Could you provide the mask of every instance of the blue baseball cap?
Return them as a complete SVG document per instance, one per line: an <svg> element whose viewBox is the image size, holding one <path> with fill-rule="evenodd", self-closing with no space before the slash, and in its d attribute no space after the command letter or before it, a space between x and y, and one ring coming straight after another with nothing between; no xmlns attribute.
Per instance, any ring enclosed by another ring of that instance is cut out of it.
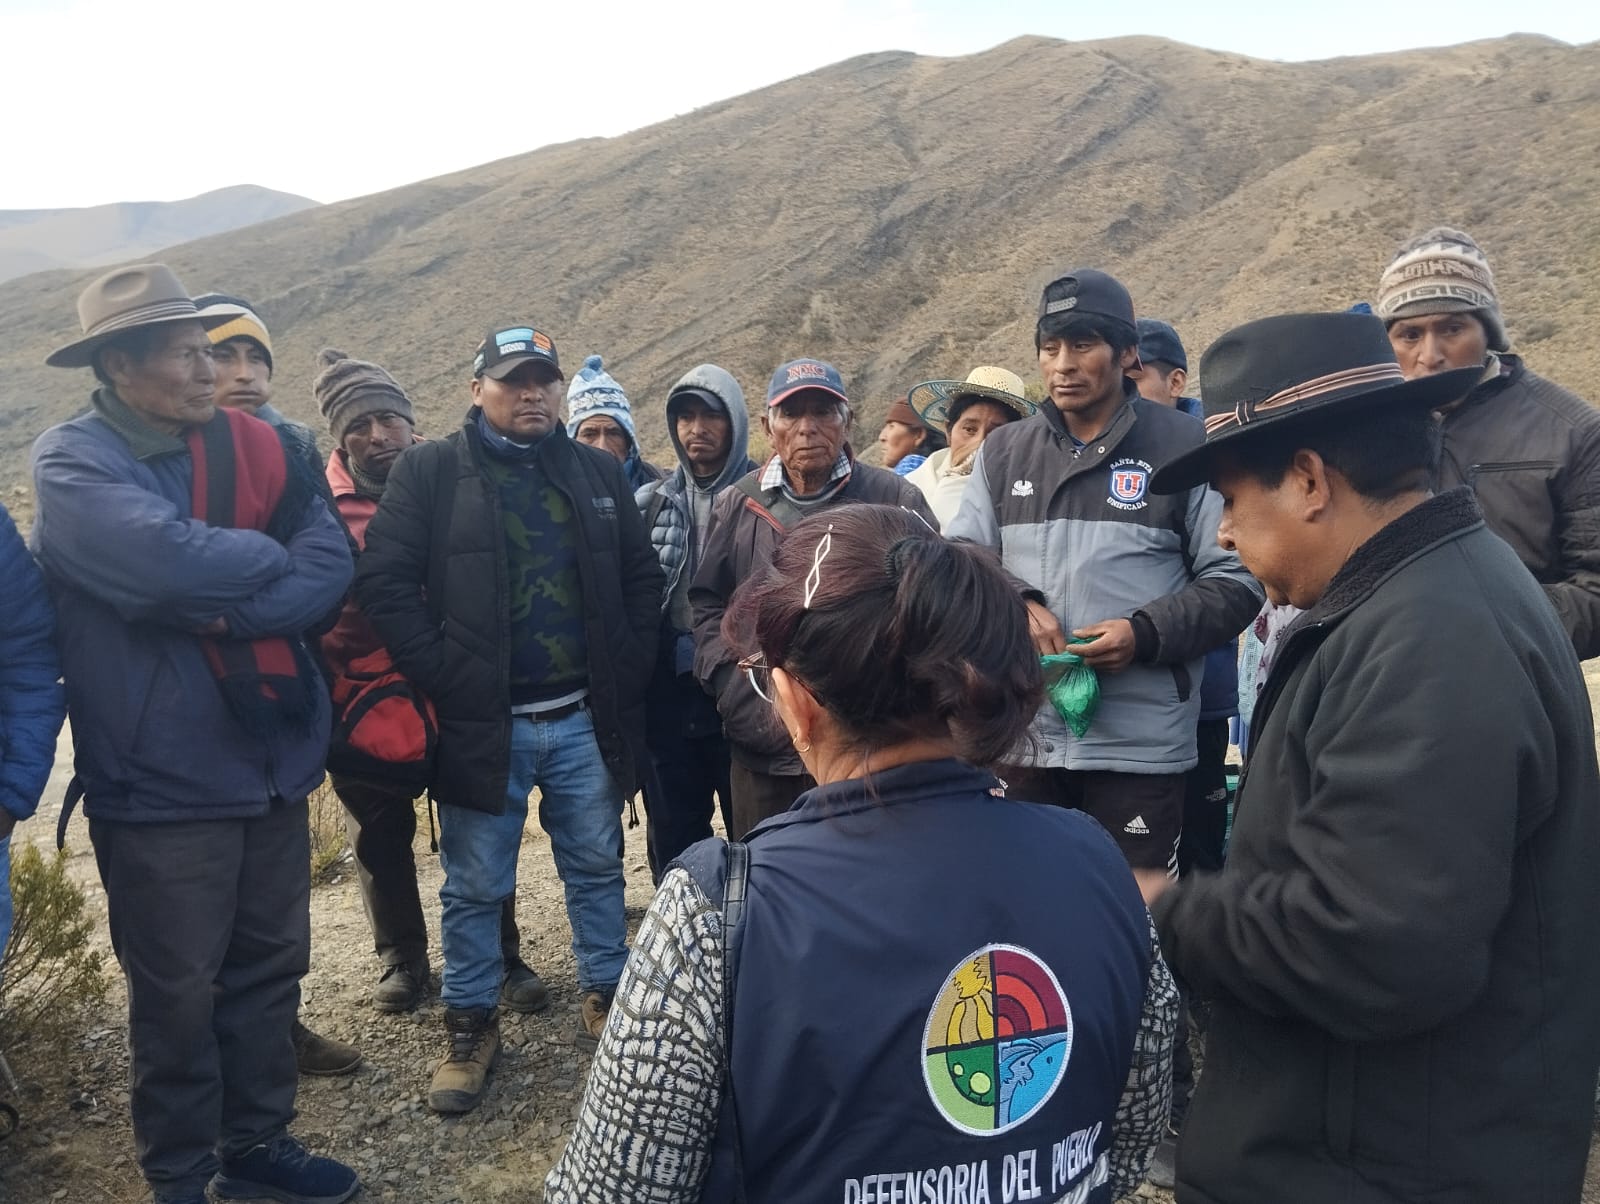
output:
<svg viewBox="0 0 1600 1204"><path fill-rule="evenodd" d="M1137 319L1138 353L1141 362L1159 361L1188 372L1185 349L1175 330L1170 324L1157 319L1141 317Z"/></svg>
<svg viewBox="0 0 1600 1204"><path fill-rule="evenodd" d="M767 391L766 404L768 408L779 405L787 398L799 392L816 390L832 394L848 406L849 402L840 373L830 364L816 359L798 359L781 364L773 374Z"/></svg>
<svg viewBox="0 0 1600 1204"><path fill-rule="evenodd" d="M532 362L544 363L554 369L557 379L563 379L555 346L549 336L529 325L492 330L476 348L473 363L473 377L487 376L501 381L523 363Z"/></svg>

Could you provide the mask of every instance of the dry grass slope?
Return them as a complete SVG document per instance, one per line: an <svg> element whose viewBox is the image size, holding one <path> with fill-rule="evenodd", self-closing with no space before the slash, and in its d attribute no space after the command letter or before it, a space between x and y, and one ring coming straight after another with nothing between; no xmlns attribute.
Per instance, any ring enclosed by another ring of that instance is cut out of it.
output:
<svg viewBox="0 0 1600 1204"><path fill-rule="evenodd" d="M841 366L872 428L891 396L919 380L994 361L1033 376L1031 325L1037 288L1052 272L1079 262L1111 268L1131 286L1140 311L1172 319L1196 349L1229 325L1276 310L1341 307L1367 295L1400 239L1440 220L1467 226L1490 250L1513 335L1537 367L1582 389L1600 367L1590 328L1600 309L1600 159L1600 43L1577 47L1521 36L1439 50L1304 64L1269 63L1143 37L1081 44L1025 37L973 56L939 60L892 52L857 58L615 139L574 142L182 246L166 256L194 290L221 288L256 299L274 331L281 408L319 426L308 389L316 349L329 343L383 362L411 389L431 432L459 420L471 348L489 325L531 318L553 332L570 365L598 349L641 409L646 450L670 459L658 405L675 377L700 360L720 361L757 397L773 364L800 353L829 357ZM48 350L74 333L74 296L91 273L48 273L0 287L0 483L23 480L30 439L83 406L91 379L41 367Z"/></svg>

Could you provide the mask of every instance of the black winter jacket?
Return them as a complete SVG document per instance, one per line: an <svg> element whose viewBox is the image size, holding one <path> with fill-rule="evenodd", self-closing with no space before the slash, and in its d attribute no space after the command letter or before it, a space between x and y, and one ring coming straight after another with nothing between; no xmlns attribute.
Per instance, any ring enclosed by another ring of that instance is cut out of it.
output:
<svg viewBox="0 0 1600 1204"><path fill-rule="evenodd" d="M1475 387L1463 403L1444 414L1440 488L1471 485L1491 529L1507 541L1546 591L1582 660L1600 655L1600 412L1585 400L1528 370L1517 356L1500 355L1498 374Z"/></svg>
<svg viewBox="0 0 1600 1204"><path fill-rule="evenodd" d="M807 772L769 704L757 695L734 664L745 651L732 649L722 637L721 620L735 589L748 577L768 564L787 529L770 507L780 508L781 489L759 490L760 502L744 489L759 486L760 468L735 485L723 490L714 503L705 555L690 589L696 651L694 671L704 687L715 696L733 758L755 772L796 776ZM919 488L889 471L856 463L847 482L827 505L863 503L902 506L916 512L937 531L938 523Z"/></svg>
<svg viewBox="0 0 1600 1204"><path fill-rule="evenodd" d="M356 598L403 672L436 704L440 728L438 766L431 793L438 802L496 814L505 810L511 734L509 689L510 599L499 493L486 472L474 406L459 432L409 448L396 462L367 533L356 582ZM637 790L644 751L644 693L654 664L661 582L657 559L621 467L612 455L575 443L558 426L541 445L542 467L578 515L580 566L586 618L590 706L599 747L614 780L627 795Z"/></svg>
<svg viewBox="0 0 1600 1204"><path fill-rule="evenodd" d="M1600 776L1584 678L1553 609L1465 490L1453 490L1401 516L1355 552L1314 607L1289 628L1259 703L1226 868L1173 889L1153 908L1166 958L1197 995L1214 999L1206 1062L1179 1144L1177 1197L1186 1204L1576 1204L1584 1176L1600 1041L1600 873Z"/></svg>

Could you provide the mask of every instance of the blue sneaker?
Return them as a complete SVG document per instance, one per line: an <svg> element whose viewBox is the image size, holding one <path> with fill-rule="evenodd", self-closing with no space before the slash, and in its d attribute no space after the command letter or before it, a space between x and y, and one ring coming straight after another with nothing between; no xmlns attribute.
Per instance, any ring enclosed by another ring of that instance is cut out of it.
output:
<svg viewBox="0 0 1600 1204"><path fill-rule="evenodd" d="M212 1193L223 1199L273 1200L285 1204L343 1204L359 1191L360 1183L354 1170L332 1159L310 1154L299 1141L286 1134L267 1144L254 1147L243 1155L224 1161L222 1168L211 1184Z"/></svg>

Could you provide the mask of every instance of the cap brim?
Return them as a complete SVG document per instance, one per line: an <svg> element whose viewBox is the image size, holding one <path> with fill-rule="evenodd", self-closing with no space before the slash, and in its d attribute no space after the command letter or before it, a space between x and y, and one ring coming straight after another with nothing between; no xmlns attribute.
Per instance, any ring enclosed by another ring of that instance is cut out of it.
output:
<svg viewBox="0 0 1600 1204"><path fill-rule="evenodd" d="M848 405L850 404L848 397L843 393L828 386L811 383L797 386L786 390L774 396L768 398L766 405L769 409L780 404L785 400L800 393L809 392L817 392L829 395Z"/></svg>
<svg viewBox="0 0 1600 1204"><path fill-rule="evenodd" d="M490 377L497 380L503 380L512 372L525 363L537 363L547 366L554 372L557 379L565 379L557 363L542 355L523 354L511 356L483 370L479 375Z"/></svg>
<svg viewBox="0 0 1600 1204"><path fill-rule="evenodd" d="M1244 425L1231 426L1202 444L1157 468L1150 479L1149 491L1158 494L1180 493L1211 481L1219 452L1243 445L1244 441L1335 412L1348 414L1374 406L1437 408L1463 397L1483 377L1483 367L1475 366L1410 380L1354 395L1291 409L1279 415L1263 415Z"/></svg>
<svg viewBox="0 0 1600 1204"><path fill-rule="evenodd" d="M924 382L913 387L908 396L908 402L927 424L948 431L948 413L954 401L964 395L975 396L1001 404L1023 418L1032 416L1037 410L1036 404L1014 394L995 388L958 381L941 380Z"/></svg>
<svg viewBox="0 0 1600 1204"><path fill-rule="evenodd" d="M222 314L213 312L203 315L199 313L168 316L123 327L80 339L55 350L44 360L47 366L66 368L92 367L94 352L106 343L135 330L182 321L199 322L206 331L233 321L237 315L232 313Z"/></svg>
<svg viewBox="0 0 1600 1204"><path fill-rule="evenodd" d="M685 386L671 392L666 400L669 411L679 402L691 399L697 399L703 404L724 414L728 412L726 402L708 389L698 386Z"/></svg>

